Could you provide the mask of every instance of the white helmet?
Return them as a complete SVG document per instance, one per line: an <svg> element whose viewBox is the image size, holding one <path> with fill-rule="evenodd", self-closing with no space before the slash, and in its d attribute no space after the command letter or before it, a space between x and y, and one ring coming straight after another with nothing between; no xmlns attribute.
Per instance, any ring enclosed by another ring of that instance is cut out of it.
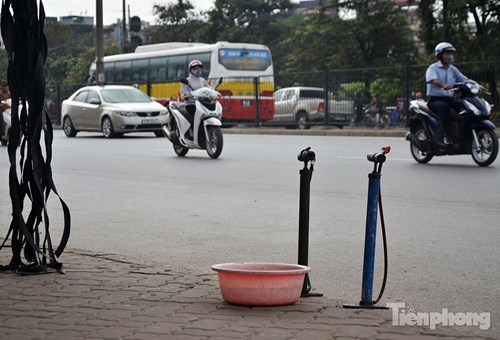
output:
<svg viewBox="0 0 500 340"><path fill-rule="evenodd" d="M440 56L438 55L446 51L456 51L456 50L451 43L447 42L441 42L437 45L436 46L434 51L436 56Z"/></svg>
<svg viewBox="0 0 500 340"><path fill-rule="evenodd" d="M192 68L196 66L200 66L203 67L203 63L201 61L197 60L192 60L189 64L188 69L190 72Z"/></svg>

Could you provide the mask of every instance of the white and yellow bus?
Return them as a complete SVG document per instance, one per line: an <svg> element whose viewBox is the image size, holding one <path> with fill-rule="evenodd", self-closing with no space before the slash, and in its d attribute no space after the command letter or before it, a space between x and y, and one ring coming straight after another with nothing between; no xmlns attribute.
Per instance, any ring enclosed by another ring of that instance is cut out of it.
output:
<svg viewBox="0 0 500 340"><path fill-rule="evenodd" d="M163 103L179 96L180 84L179 80L186 77L188 64L192 59L198 59L204 63L204 76L210 81L215 81L222 77L224 81L217 89L222 94L221 103L224 107L223 120L228 121L255 121L257 114L259 122L273 119L274 109L273 93L274 89L273 66L270 50L266 46L257 44L220 42L214 44L192 43L169 43L139 46L134 53L105 56L103 59L105 84L138 84L141 89L159 102ZM96 74L95 62L90 69L89 82L95 82Z"/></svg>

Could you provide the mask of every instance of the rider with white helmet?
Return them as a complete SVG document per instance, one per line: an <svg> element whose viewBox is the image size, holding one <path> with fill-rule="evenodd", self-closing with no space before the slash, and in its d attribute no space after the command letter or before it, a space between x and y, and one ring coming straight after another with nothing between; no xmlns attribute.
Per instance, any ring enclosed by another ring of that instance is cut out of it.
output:
<svg viewBox="0 0 500 340"><path fill-rule="evenodd" d="M458 82L462 82L469 79L459 71L457 67L453 66L454 57L456 50L454 46L448 42L442 42L435 46L434 53L438 60L427 68L426 75L428 106L431 110L439 114L443 128L443 139L445 144L452 144L449 132L449 112L451 108L460 111L460 102L453 99L453 93L449 91Z"/></svg>
<svg viewBox="0 0 500 340"><path fill-rule="evenodd" d="M200 88L205 87L209 87L208 82L202 77L203 73L203 63L198 60L193 60L189 63L188 68L189 76L186 78L189 84L190 85L182 84L180 91L180 95L186 102L186 109L190 115L189 120L191 124L191 127L189 131L189 137L193 138L192 137L192 129L194 117L196 109L195 103L192 97L191 92Z"/></svg>

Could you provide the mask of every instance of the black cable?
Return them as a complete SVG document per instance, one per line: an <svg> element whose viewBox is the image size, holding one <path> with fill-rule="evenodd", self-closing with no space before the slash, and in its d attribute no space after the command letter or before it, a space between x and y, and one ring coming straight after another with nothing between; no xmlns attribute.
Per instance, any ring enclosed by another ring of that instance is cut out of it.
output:
<svg viewBox="0 0 500 340"><path fill-rule="evenodd" d="M386 236L385 223L383 211L382 198L381 191L379 188L379 207L381 222L382 235L383 239L384 257L384 273L383 280L380 292L377 298L374 302L374 304L377 304L381 299L385 290L386 283L387 279L388 267L387 241Z"/></svg>

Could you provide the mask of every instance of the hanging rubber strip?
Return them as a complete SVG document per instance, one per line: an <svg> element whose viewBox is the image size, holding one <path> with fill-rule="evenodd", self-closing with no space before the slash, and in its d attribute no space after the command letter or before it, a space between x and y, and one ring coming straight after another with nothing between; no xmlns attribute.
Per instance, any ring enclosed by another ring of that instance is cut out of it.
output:
<svg viewBox="0 0 500 340"><path fill-rule="evenodd" d="M8 147L10 165L9 176L10 196L12 204L12 220L5 240L11 237L12 258L8 266L2 268L17 270L20 274L46 273L48 267L61 271L62 265L57 259L63 252L69 239L71 221L69 208L59 195L54 184L51 167L53 132L51 121L44 107L45 89L44 66L47 56L47 44L44 32L45 13L42 1L26 0L4 0L2 4L1 21L1 32L8 58L7 74L12 100L11 134ZM49 229L50 225L47 204L52 191L58 197L63 211L64 227L57 249L54 251ZM45 145L40 145L43 136ZM46 160L43 156L42 147L44 148ZM18 151L20 156L17 164ZM4 247L5 241L0 247Z"/></svg>

